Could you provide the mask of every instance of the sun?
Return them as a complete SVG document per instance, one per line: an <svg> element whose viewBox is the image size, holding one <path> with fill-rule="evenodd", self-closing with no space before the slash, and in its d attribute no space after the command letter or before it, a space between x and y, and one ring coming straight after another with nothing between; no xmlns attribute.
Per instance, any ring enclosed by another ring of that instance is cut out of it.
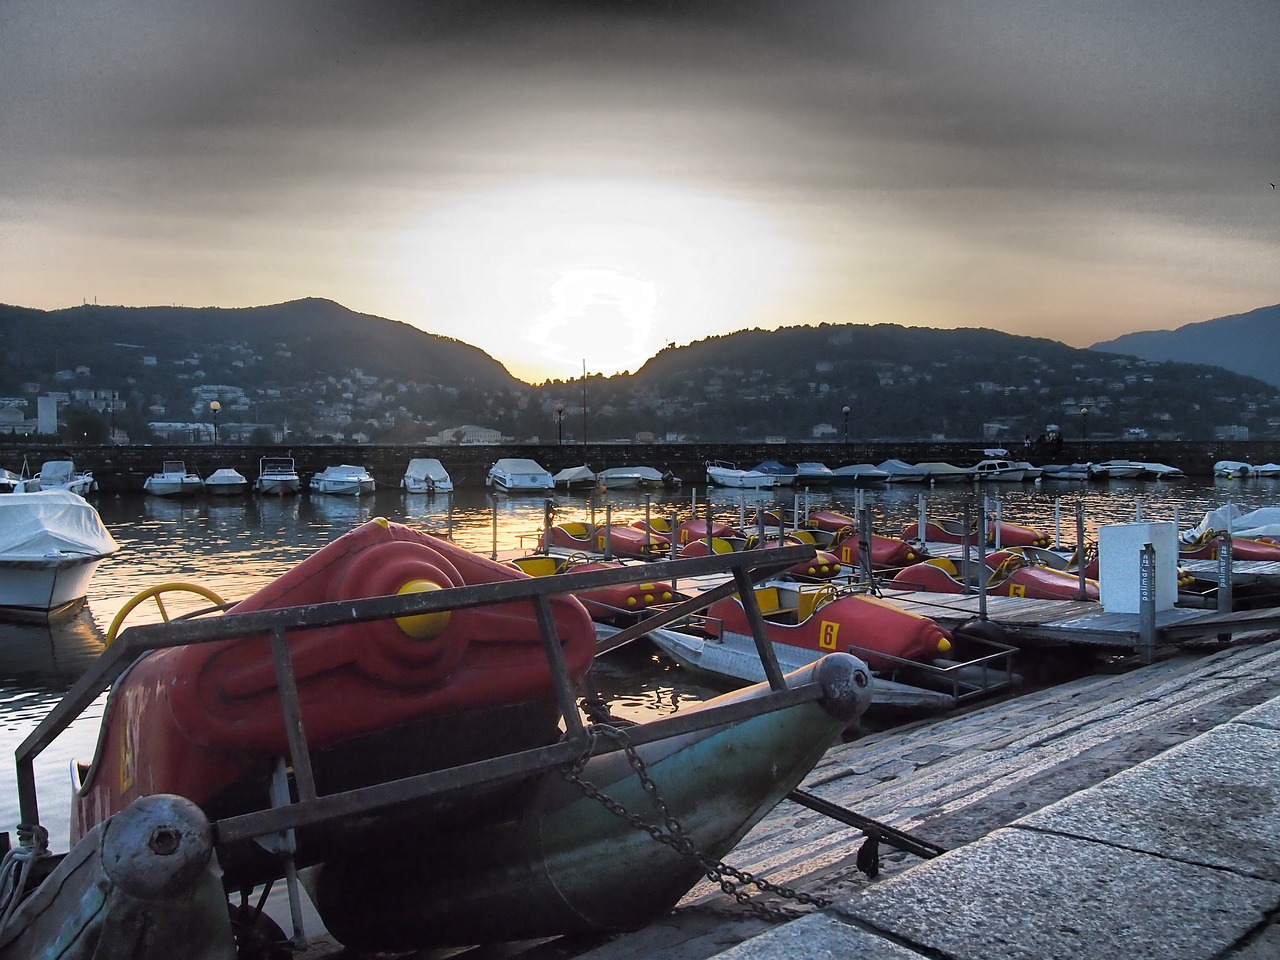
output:
<svg viewBox="0 0 1280 960"><path fill-rule="evenodd" d="M583 372L611 374L636 369L668 342L684 343L727 330L763 324L761 310L779 304L796 272L797 248L780 225L751 204L707 190L654 179L532 179L454 195L421 216L407 231L399 278L419 303L427 301L423 328L478 345L525 379L571 378Z"/></svg>

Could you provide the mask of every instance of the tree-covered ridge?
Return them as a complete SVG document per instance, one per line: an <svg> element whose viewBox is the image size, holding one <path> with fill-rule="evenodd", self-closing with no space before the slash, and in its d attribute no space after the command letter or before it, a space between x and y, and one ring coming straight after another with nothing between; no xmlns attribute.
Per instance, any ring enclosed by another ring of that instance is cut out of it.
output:
<svg viewBox="0 0 1280 960"><path fill-rule="evenodd" d="M34 418L35 396L58 391L101 415L103 391L121 400L113 415L133 440L146 439L147 422L209 420L209 400L221 402L221 424L289 425L291 436L421 442L472 424L512 439L580 438L682 440L835 439L847 428L851 439L965 439L1015 442L1058 424L1066 435L1208 438L1244 429L1254 438L1280 435L1280 403L1272 386L1213 366L1145 360L985 329L943 329L854 324L742 331L662 350L635 373L531 386L515 379L494 359L475 347L394 321L356 313L330 301L314 299L245 309L88 306L49 312L0 305L0 398L27 404Z"/></svg>

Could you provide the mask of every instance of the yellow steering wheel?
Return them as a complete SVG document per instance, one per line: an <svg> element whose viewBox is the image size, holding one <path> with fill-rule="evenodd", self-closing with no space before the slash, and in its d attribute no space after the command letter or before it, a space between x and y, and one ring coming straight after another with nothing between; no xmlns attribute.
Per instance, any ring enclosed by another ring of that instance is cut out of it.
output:
<svg viewBox="0 0 1280 960"><path fill-rule="evenodd" d="M173 581L160 584L145 589L127 601L114 617L107 631L103 646L110 646L118 634L121 626L131 612L147 600L154 599L162 619L167 624L171 619L163 600L163 593L193 593L210 601L214 606L208 610L200 610L195 613L203 613L226 606L226 602L213 590L197 584L179 581ZM184 618L195 614L183 614Z"/></svg>
<svg viewBox="0 0 1280 960"><path fill-rule="evenodd" d="M1030 565L1029 561L1024 557L1017 554L1011 554L1002 560L993 571L990 579L993 581L1000 580L1005 578L1021 567Z"/></svg>

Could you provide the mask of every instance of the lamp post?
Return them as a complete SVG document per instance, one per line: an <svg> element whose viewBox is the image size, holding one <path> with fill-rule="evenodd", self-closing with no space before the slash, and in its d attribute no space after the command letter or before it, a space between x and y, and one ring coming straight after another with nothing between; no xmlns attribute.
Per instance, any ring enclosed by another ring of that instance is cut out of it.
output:
<svg viewBox="0 0 1280 960"><path fill-rule="evenodd" d="M842 408L844 432L844 443L847 444L849 439L848 428L848 421L851 410L850 405L844 405Z"/></svg>
<svg viewBox="0 0 1280 960"><path fill-rule="evenodd" d="M1080 409L1082 428L1082 442L1087 442L1087 422L1090 411L1088 406L1082 406Z"/></svg>
<svg viewBox="0 0 1280 960"><path fill-rule="evenodd" d="M215 446L218 441L218 417L221 406L220 402L216 399L210 402L210 408L213 418L213 433L212 442Z"/></svg>
<svg viewBox="0 0 1280 960"><path fill-rule="evenodd" d="M563 415L565 411L565 405L562 403L557 403L554 409L557 418L558 434L558 445L563 445Z"/></svg>

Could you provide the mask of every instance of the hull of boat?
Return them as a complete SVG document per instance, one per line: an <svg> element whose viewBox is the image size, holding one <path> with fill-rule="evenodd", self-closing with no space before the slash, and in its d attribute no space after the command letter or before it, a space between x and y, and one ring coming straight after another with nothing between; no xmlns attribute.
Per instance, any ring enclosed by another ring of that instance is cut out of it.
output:
<svg viewBox="0 0 1280 960"><path fill-rule="evenodd" d="M0 936L0 955L7 960L91 960L108 957L152 958L181 957L193 960L235 960L237 954L209 822L197 805L180 797L158 796L143 798L93 830L71 849L47 878L19 904Z"/></svg>
<svg viewBox="0 0 1280 960"><path fill-rule="evenodd" d="M668 629L656 629L645 635L661 652L684 668L721 682L758 683L766 679L765 670L753 637L732 633L711 640L691 633ZM949 709L957 703L955 696L944 691L927 689L875 676L872 683L872 698L869 710L932 711ZM772 648L783 672L794 671L824 655L816 651L776 641ZM598 636L608 637L610 631L597 626Z"/></svg>
<svg viewBox="0 0 1280 960"><path fill-rule="evenodd" d="M372 479L364 480L359 479L351 480L312 480L312 488L317 492L331 495L344 496L358 496L374 492L375 484Z"/></svg>
<svg viewBox="0 0 1280 960"><path fill-rule="evenodd" d="M1280 544L1267 539L1256 539L1244 537L1233 537L1231 552L1232 560L1251 561L1280 561ZM1219 547L1218 539L1214 538L1205 543L1190 548L1184 547L1180 548L1179 555L1180 559L1217 559Z"/></svg>
<svg viewBox="0 0 1280 960"><path fill-rule="evenodd" d="M373 858L367 852L308 871L303 879L327 927L346 946L369 950L394 950L487 943L571 934L594 934L638 929L669 910L704 874L698 862L631 825L556 772L532 782L519 808L506 820L400 845ZM871 679L865 665L848 656L826 657L789 678L789 685L814 680L826 691L822 699L697 732L638 746L636 753L684 837L713 862L726 855L743 835L803 779L843 730L870 703ZM670 831L669 823L653 813L653 799L621 751L589 759L580 776L620 805ZM769 688L761 684L711 702L708 706L765 695Z"/></svg>
<svg viewBox="0 0 1280 960"><path fill-rule="evenodd" d="M288 637L303 721L315 760L317 783L322 792L334 792L552 742L558 734L553 681L531 599L404 618L293 631ZM73 836L79 836L140 796L169 792L193 799L215 819L267 806L263 774L274 757L288 755L288 744L268 637L255 636L153 651L136 661L113 687L105 710L99 749L72 803ZM345 534L233 609L237 613L518 579L526 574L411 528L375 519ZM594 628L585 608L572 596L551 597L551 615L573 683L589 668L594 652ZM300 863L321 861L340 838L324 831L300 836ZM222 863L229 877L252 876L265 867L244 851L242 863L231 853Z"/></svg>
<svg viewBox="0 0 1280 960"><path fill-rule="evenodd" d="M799 622L793 623L766 621L767 635L772 642L810 650L816 655L835 652L848 652L864 660L874 671L894 664L893 658L925 662L951 651L951 636L933 620L903 610L869 594L851 594L815 607L812 611L801 609L789 611ZM728 597L712 604L707 611L706 631L713 636L727 636L732 634L749 639L752 635L743 605L737 597ZM784 611L771 609L773 602L790 604L791 600L780 591L775 601L769 593L757 592L762 611L766 616ZM796 591L797 605L821 600L816 594Z"/></svg>
<svg viewBox="0 0 1280 960"><path fill-rule="evenodd" d="M1079 574L1037 565L1019 567L1005 578L995 574L985 589L988 595L1050 600L1100 600L1098 581L1086 578L1084 598L1080 596ZM893 586L905 590L956 594L977 592L977 583L966 586L959 568L952 560L941 558L902 569L893 579ZM978 565L976 559L971 565L976 569Z"/></svg>
<svg viewBox="0 0 1280 960"><path fill-rule="evenodd" d="M258 492L265 495L273 495L278 496L299 494L301 486L301 480L297 477L280 478L268 477L260 477L256 484Z"/></svg>
<svg viewBox="0 0 1280 960"><path fill-rule="evenodd" d="M166 478L158 479L153 477L144 481L144 491L153 495L165 497L178 497L191 496L203 490L203 483L198 477L170 479Z"/></svg>
<svg viewBox="0 0 1280 960"><path fill-rule="evenodd" d="M27 622L45 622L71 615L83 606L92 576L104 557L76 557L68 558L13 560L0 559L0 619Z"/></svg>
<svg viewBox="0 0 1280 960"><path fill-rule="evenodd" d="M1046 547L1053 541L1050 536L1034 528L1003 521L998 524L993 521L988 524L988 543L999 543L1001 547L1022 546ZM965 541L965 527L961 521L950 519L926 521L923 538L919 534L919 523L912 523L904 527L902 539L929 542L960 544ZM976 528L970 528L968 539L971 544L976 542Z"/></svg>
<svg viewBox="0 0 1280 960"><path fill-rule="evenodd" d="M210 496L237 496L247 493L250 485L248 480L211 483L206 481L204 489Z"/></svg>

